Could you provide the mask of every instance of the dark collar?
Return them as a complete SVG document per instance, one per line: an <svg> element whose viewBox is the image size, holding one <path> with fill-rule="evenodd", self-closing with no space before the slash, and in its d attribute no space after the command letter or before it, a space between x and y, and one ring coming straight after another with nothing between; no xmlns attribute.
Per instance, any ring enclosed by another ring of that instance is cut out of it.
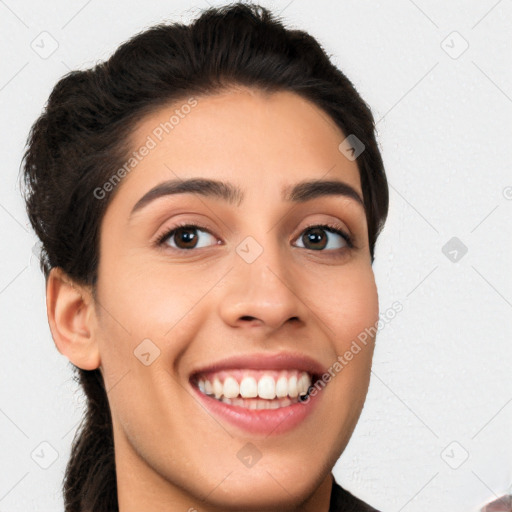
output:
<svg viewBox="0 0 512 512"><path fill-rule="evenodd" d="M333 481L330 501L329 512L379 512L379 511L351 494L351 493L341 487L331 474Z"/></svg>

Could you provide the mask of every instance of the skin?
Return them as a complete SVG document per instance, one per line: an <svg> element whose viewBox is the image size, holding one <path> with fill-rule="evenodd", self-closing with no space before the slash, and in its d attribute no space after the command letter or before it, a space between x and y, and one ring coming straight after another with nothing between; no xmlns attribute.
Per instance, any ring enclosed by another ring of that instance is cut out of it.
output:
<svg viewBox="0 0 512 512"><path fill-rule="evenodd" d="M328 511L331 488L331 470L348 443L361 412L368 388L375 339L371 339L319 394L315 412L286 434L274 436L251 435L208 413L195 397L188 379L191 371L232 355L288 351L310 355L329 369L364 329L378 322L378 298L370 256L364 208L355 201L341 196L320 197L299 205L281 200L281 188L308 179L343 180L362 195L357 163L346 158L337 148L345 136L324 111L292 92L267 94L239 87L199 99L197 104L120 183L102 221L96 302L88 288L72 283L60 269L53 269L47 287L48 318L57 349L79 368L102 369L113 419L120 512L157 511ZM129 217L132 207L147 191L164 180L203 177L228 181L242 188L246 196L240 205L194 194L181 194L157 199ZM212 234L197 230L199 249L180 249L178 236L159 247L151 242L179 221L204 224ZM340 236L323 230L331 245L320 250L309 248L305 229L311 224L336 223L353 236L356 247L351 250ZM141 120L131 139L134 150L142 146L158 124L168 119L179 105L165 106ZM264 249L261 255L249 265L234 249L249 235ZM134 350L147 337L161 352L149 367L134 356ZM263 457L249 469L236 456L248 441L255 445Z"/></svg>

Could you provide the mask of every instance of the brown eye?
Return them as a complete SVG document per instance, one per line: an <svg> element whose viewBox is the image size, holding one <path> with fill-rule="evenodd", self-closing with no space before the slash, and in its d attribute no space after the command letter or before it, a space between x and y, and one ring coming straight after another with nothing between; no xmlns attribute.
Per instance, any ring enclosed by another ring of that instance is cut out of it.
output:
<svg viewBox="0 0 512 512"><path fill-rule="evenodd" d="M338 229L325 225L320 225L316 226L311 226L304 230L302 235L299 239L303 244L298 246L300 247L313 250L321 250L326 249L333 250L351 246L350 238L345 233Z"/></svg>
<svg viewBox="0 0 512 512"><path fill-rule="evenodd" d="M190 249L195 249L208 246L209 245L215 245L216 242L208 244L208 236L215 241L215 237L205 229L201 229L199 226L193 225L185 225L183 226L178 226L167 232L159 238L159 243L168 245L176 249L181 249L185 250ZM174 244L170 243L174 240ZM203 234L205 235L200 235L199 233Z"/></svg>
<svg viewBox="0 0 512 512"><path fill-rule="evenodd" d="M189 250L201 248L221 243L210 232L207 228L193 224L178 225L161 235L157 240L157 245L165 245L177 250ZM341 250L347 247L352 248L353 244L350 236L335 227L327 225L310 226L304 230L302 236L298 239L300 242L298 246L307 249L319 251L323 251L327 249L331 251Z"/></svg>
<svg viewBox="0 0 512 512"><path fill-rule="evenodd" d="M174 235L174 239L178 247L186 249L194 248L197 243L198 237L195 228L189 228L183 227L185 228L179 228L175 231Z"/></svg>

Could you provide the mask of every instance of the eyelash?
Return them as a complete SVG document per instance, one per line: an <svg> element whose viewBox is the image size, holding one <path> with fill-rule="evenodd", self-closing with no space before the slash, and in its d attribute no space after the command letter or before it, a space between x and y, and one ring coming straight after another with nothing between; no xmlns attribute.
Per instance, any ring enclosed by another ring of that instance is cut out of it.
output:
<svg viewBox="0 0 512 512"><path fill-rule="evenodd" d="M303 233L314 228L321 228L332 233L340 235L345 240L347 247L339 249L323 250L316 251L313 249L309 249L315 252L338 252L356 248L353 238L338 226L333 224L312 224L305 227L301 233ZM158 247L163 246L166 240L173 235L174 235L177 230L181 228L192 228L204 231L213 236L215 236L209 229L202 225L198 224L183 222L185 223L180 223L174 226L157 237L154 243ZM195 249L177 249L173 247L169 247L170 250L183 252L184 251L190 251Z"/></svg>

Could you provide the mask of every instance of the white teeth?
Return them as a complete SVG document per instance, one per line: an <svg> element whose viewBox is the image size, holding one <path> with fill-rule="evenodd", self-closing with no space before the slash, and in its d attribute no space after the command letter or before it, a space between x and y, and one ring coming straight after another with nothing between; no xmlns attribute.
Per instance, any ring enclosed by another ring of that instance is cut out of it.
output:
<svg viewBox="0 0 512 512"><path fill-rule="evenodd" d="M244 377L241 382L240 387L240 395L244 398L253 398L258 396L258 385L256 381L253 377Z"/></svg>
<svg viewBox="0 0 512 512"><path fill-rule="evenodd" d="M273 399L276 397L276 393L275 389L276 385L275 380L270 376L264 376L259 379L258 385L258 397L266 399Z"/></svg>
<svg viewBox="0 0 512 512"><path fill-rule="evenodd" d="M256 404L256 408L259 409L266 409L268 408L266 402L263 400L258 400L258 402Z"/></svg>
<svg viewBox="0 0 512 512"><path fill-rule="evenodd" d="M276 383L275 392L276 390L276 396L279 398L287 397L288 395L288 380L286 376L282 376L280 377L279 377Z"/></svg>
<svg viewBox="0 0 512 512"><path fill-rule="evenodd" d="M232 377L228 376L225 380L224 382L223 389L223 393L224 397L229 398L234 398L238 397L240 388L238 382Z"/></svg>
<svg viewBox="0 0 512 512"><path fill-rule="evenodd" d="M297 378L294 374L294 376L291 376L288 380L288 395L293 398L297 397L298 396L297 383Z"/></svg>
<svg viewBox="0 0 512 512"><path fill-rule="evenodd" d="M311 385L311 377L307 372L294 370L280 371L257 372L246 370L247 374L240 379L240 371L236 371L231 375L221 372L209 379L202 376L196 383L201 392L234 405L248 407L253 409L276 408L285 406L297 400L290 400L306 396ZM262 376L257 380L258 375Z"/></svg>
<svg viewBox="0 0 512 512"><path fill-rule="evenodd" d="M219 398L222 396L223 390L223 386L219 379L216 377L213 382L213 390L215 397L215 398Z"/></svg>
<svg viewBox="0 0 512 512"><path fill-rule="evenodd" d="M255 410L272 409L277 409L282 407L286 407L290 405L294 402L288 398L272 400L265 400L257 398L255 399L244 399L240 398L230 399L225 397L221 397L220 401L234 406L243 407L247 409Z"/></svg>
<svg viewBox="0 0 512 512"><path fill-rule="evenodd" d="M303 396L306 395L311 384L311 380L308 374L304 372L300 375L299 381L298 379L297 387L299 394L299 396Z"/></svg>

